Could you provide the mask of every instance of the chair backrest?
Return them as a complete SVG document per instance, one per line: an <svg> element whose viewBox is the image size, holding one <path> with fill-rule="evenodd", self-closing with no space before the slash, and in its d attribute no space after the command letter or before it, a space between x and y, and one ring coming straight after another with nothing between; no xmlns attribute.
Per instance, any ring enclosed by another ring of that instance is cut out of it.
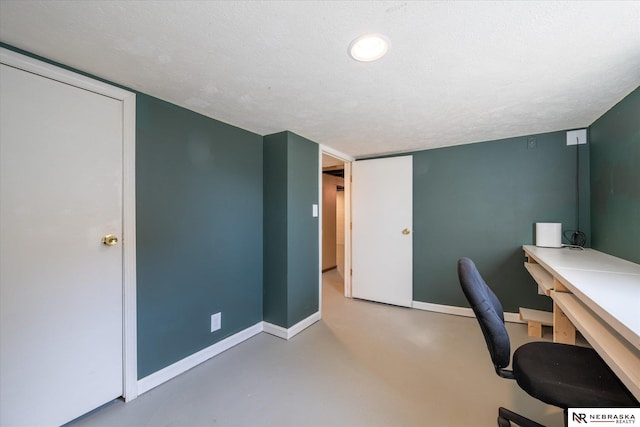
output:
<svg viewBox="0 0 640 427"><path fill-rule="evenodd" d="M510 362L510 340L504 322L503 308L499 300L483 279L472 260L465 257L458 260L458 276L463 291L473 310L482 330L490 355L497 373L503 377L511 377L511 373L502 369L508 366Z"/></svg>

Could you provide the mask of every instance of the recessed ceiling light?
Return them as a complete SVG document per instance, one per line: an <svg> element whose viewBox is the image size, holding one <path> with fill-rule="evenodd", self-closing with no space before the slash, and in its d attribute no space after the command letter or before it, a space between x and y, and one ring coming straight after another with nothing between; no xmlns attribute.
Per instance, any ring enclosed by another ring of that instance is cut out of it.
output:
<svg viewBox="0 0 640 427"><path fill-rule="evenodd" d="M368 34L357 38L350 43L348 50L349 55L354 59L358 61L367 62L374 61L380 58L386 54L390 47L390 41L386 36L379 34Z"/></svg>

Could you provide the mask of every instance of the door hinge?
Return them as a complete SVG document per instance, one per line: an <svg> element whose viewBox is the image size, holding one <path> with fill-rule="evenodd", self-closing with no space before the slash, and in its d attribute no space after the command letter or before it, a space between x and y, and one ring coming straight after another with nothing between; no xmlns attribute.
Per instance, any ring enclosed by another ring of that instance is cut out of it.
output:
<svg viewBox="0 0 640 427"><path fill-rule="evenodd" d="M353 273L353 269L350 269L350 274L352 277Z"/></svg>

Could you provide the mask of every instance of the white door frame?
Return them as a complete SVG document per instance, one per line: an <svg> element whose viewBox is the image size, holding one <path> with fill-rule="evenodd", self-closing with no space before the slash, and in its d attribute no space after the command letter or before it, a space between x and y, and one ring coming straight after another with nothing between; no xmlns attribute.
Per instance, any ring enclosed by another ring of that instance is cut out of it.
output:
<svg viewBox="0 0 640 427"><path fill-rule="evenodd" d="M350 225L351 221L351 162L356 161L353 157L329 147L319 144L319 243L319 310L322 314L322 233L323 191L323 183L322 175L323 171L322 158L323 154L336 158L344 162L344 249L345 253L344 266L344 289L345 297L351 297L351 229Z"/></svg>
<svg viewBox="0 0 640 427"><path fill-rule="evenodd" d="M118 88L12 51L4 48L0 48L0 63L121 101L123 105L123 231L122 239L123 247L123 385L122 397L127 401L137 398L137 332L136 309L136 251L135 172L135 94L131 92Z"/></svg>

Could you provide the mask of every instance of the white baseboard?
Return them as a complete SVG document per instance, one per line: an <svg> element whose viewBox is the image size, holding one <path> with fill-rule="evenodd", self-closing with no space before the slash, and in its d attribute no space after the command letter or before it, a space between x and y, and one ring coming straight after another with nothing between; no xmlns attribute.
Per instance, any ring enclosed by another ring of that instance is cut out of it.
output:
<svg viewBox="0 0 640 427"><path fill-rule="evenodd" d="M265 332L278 337L288 340L309 326L321 319L320 312L317 312L288 329L283 328L266 322L260 322L223 340L185 358L137 381L137 386L138 396L152 389L202 363L238 344L262 332Z"/></svg>
<svg viewBox="0 0 640 427"><path fill-rule="evenodd" d="M321 319L320 312L316 312L307 318L299 322L295 325L288 329L267 322L263 322L263 331L270 334L283 339L288 340L300 332L313 324Z"/></svg>
<svg viewBox="0 0 640 427"><path fill-rule="evenodd" d="M263 331L263 321L256 324L229 337L183 359L137 381L138 396L177 376L198 365L240 343L258 334Z"/></svg>
<svg viewBox="0 0 640 427"><path fill-rule="evenodd" d="M469 317L475 317L472 309L470 308L451 306L438 304L428 303L417 301L412 301L412 307L417 309L434 312ZM504 317L506 322L519 323L527 323L520 320L519 313L504 312Z"/></svg>

